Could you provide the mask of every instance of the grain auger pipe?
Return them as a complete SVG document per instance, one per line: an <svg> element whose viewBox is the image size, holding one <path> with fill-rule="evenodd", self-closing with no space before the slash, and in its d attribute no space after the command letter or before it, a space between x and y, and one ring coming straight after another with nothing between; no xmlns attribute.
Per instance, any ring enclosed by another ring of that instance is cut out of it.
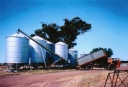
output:
<svg viewBox="0 0 128 87"><path fill-rule="evenodd" d="M56 56L60 58L61 59L59 59L50 65L51 66L57 62L62 59L67 62L64 58L55 53L46 47L35 40L22 31L23 30L18 29L18 32L20 32L26 36L33 41L42 47L50 52Z"/></svg>

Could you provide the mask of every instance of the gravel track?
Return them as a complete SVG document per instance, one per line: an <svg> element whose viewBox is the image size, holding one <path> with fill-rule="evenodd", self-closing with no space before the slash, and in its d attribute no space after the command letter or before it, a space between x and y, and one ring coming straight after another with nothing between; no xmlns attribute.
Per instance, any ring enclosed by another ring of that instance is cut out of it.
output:
<svg viewBox="0 0 128 87"><path fill-rule="evenodd" d="M102 70L91 70L87 71L83 70L74 70L70 71L65 71L49 73L31 73L33 74L29 73L25 73L12 75L8 75L6 76L0 77L0 87L103 87L106 77L108 73L108 71Z"/></svg>

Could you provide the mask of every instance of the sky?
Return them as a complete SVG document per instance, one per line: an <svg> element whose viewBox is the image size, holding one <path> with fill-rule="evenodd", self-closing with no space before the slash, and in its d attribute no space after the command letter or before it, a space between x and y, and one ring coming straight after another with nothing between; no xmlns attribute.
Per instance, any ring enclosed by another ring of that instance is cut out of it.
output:
<svg viewBox="0 0 128 87"><path fill-rule="evenodd" d="M66 18L70 20L75 17L79 17L84 21L91 24L92 27L90 31L83 34L77 37L76 41L78 45L73 48L77 50L78 50L78 55L79 55L84 52L89 53L94 48L102 47L103 48L110 48L113 50L113 54L114 53L112 57L120 58L122 60L128 60L128 31L128 0L0 0L0 51L0 63L4 63L5 62L6 48L6 37L7 37L15 33L19 28L29 35L33 33L37 29L41 29L41 22L49 24L50 23L55 23L59 25L63 25L64 23L65 22L62 20Z"/></svg>

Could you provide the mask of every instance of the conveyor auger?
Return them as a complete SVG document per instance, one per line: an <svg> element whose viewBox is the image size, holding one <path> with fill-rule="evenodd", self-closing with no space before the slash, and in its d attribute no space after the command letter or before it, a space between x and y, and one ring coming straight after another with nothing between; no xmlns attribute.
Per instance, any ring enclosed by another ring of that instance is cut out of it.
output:
<svg viewBox="0 0 128 87"><path fill-rule="evenodd" d="M67 62L64 58L55 53L46 47L35 40L29 36L20 29L18 29L18 32L20 32L26 36L33 41L42 47L56 56L60 58L54 62L49 66L51 66L60 61L61 60L65 60L63 61Z"/></svg>

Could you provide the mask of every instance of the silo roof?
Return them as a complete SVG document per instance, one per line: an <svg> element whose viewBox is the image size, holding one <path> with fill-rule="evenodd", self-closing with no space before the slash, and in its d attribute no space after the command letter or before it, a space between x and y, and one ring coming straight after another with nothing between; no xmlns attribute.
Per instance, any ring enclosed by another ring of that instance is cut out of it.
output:
<svg viewBox="0 0 128 87"><path fill-rule="evenodd" d="M32 39L39 40L44 40L44 39L38 36L35 36L31 38L34 38Z"/></svg>
<svg viewBox="0 0 128 87"><path fill-rule="evenodd" d="M10 37L26 37L24 34L20 33L16 33L9 36Z"/></svg>
<svg viewBox="0 0 128 87"><path fill-rule="evenodd" d="M55 44L66 45L68 45L63 42L58 42Z"/></svg>
<svg viewBox="0 0 128 87"><path fill-rule="evenodd" d="M47 40L46 39L46 43L49 44L53 44L53 43Z"/></svg>
<svg viewBox="0 0 128 87"><path fill-rule="evenodd" d="M76 49L72 48L70 49L68 50L78 51Z"/></svg>

